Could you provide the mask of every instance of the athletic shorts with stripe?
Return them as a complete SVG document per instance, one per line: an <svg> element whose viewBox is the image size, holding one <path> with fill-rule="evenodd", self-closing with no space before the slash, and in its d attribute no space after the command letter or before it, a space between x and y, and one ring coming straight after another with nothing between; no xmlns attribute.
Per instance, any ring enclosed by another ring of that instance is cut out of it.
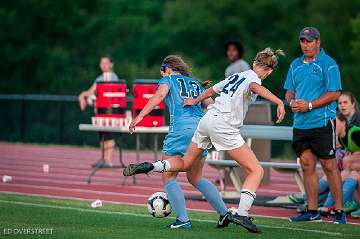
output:
<svg viewBox="0 0 360 239"><path fill-rule="evenodd" d="M326 126L318 128L308 129L299 129L293 128L293 141L292 146L295 151L298 158L306 149L310 149L318 158L323 159L331 159L335 158L335 142L336 138L335 133L335 124L334 120L329 120Z"/></svg>
<svg viewBox="0 0 360 239"><path fill-rule="evenodd" d="M215 110L209 110L203 117L200 121L196 131L195 132L192 140L199 148L206 149L210 149L213 145L217 151L226 150L230 150L241 147L245 143L244 140L240 134L239 128L234 127L225 121L221 114Z"/></svg>

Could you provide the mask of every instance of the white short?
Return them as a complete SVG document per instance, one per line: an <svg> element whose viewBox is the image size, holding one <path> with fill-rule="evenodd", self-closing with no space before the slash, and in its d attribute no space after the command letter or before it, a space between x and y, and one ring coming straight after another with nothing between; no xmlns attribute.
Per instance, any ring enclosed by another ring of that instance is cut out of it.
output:
<svg viewBox="0 0 360 239"><path fill-rule="evenodd" d="M203 117L200 121L192 139L192 142L196 143L199 148L206 149L210 149L213 145L217 151L226 150L231 150L240 147L245 144L244 140L240 134L240 130L232 126L225 121L218 112L214 110L209 110Z"/></svg>

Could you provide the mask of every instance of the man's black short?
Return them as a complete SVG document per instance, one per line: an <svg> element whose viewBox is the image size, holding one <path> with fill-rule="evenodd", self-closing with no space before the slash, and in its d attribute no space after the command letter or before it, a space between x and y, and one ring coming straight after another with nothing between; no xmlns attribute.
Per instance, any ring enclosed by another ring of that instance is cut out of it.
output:
<svg viewBox="0 0 360 239"><path fill-rule="evenodd" d="M114 138L113 134L110 132L100 132L99 135L99 139L101 142L103 136L104 141L111 140L115 139Z"/></svg>
<svg viewBox="0 0 360 239"><path fill-rule="evenodd" d="M336 138L335 133L335 124L334 120L330 120L326 126L318 128L308 129L299 129L293 128L293 141L292 145L298 157L307 149L310 149L318 158L323 159L331 159L335 158L335 142Z"/></svg>

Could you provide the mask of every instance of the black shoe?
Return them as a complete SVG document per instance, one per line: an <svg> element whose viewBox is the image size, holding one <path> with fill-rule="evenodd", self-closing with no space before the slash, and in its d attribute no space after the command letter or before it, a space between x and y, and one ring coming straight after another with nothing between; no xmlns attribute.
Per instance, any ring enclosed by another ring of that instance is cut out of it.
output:
<svg viewBox="0 0 360 239"><path fill-rule="evenodd" d="M124 176L131 176L137 174L146 174L150 172L150 171L154 169L154 167L152 163L146 162L142 162L144 163L130 164L124 168L123 173Z"/></svg>
<svg viewBox="0 0 360 239"><path fill-rule="evenodd" d="M232 215L232 222L241 226L242 226L250 232L255 233L261 233L261 230L252 222L253 218L245 216L240 216L242 215L234 214L236 215Z"/></svg>
<svg viewBox="0 0 360 239"><path fill-rule="evenodd" d="M231 223L232 219L232 214L229 212L228 211L225 215L221 216L220 217L217 223L216 228L222 228L226 227Z"/></svg>

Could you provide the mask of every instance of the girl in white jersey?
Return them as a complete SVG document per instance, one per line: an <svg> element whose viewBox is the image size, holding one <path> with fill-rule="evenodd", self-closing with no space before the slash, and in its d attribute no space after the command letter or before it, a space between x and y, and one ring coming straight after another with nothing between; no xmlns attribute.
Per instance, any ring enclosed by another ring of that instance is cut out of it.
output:
<svg viewBox="0 0 360 239"><path fill-rule="evenodd" d="M248 231L256 233L260 231L252 221L248 214L248 212L256 196L256 191L259 186L263 176L264 172L252 150L246 145L241 135L239 130L243 123L249 104L255 101L257 94L269 100L277 105L277 124L283 120L285 113L284 105L282 101L263 86L261 86L262 81L272 73L273 69L277 64L279 55L284 55L282 50L274 50L267 48L257 54L254 60L252 70L234 74L210 88L201 94L195 99L189 98L184 101L184 107L190 105L194 105L218 93L214 103L208 107L208 111L200 121L191 143L182 161L171 162L167 160L150 163L146 162L138 164L129 165L124 171L124 175L128 176L140 173L172 171L188 171L191 167L194 161L201 155L203 151L214 146L217 151L222 150L227 151L229 155L243 167L248 174L244 182L238 209L236 214L232 216L231 220L235 223L245 227Z"/></svg>

